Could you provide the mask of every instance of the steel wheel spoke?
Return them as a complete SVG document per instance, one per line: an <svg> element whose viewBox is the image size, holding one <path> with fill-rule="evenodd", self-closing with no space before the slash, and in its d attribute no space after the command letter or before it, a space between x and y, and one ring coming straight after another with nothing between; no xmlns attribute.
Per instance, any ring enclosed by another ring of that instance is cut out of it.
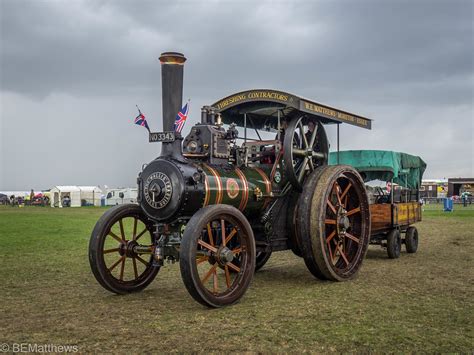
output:
<svg viewBox="0 0 474 355"><path fill-rule="evenodd" d="M344 261L345 261L346 265L349 265L349 262L345 254L342 250L339 245L337 245L337 249L338 249L340 254Z"/></svg>
<svg viewBox="0 0 474 355"><path fill-rule="evenodd" d="M214 272L217 267L218 264L216 262L208 271L204 277L204 278L201 279L202 284L205 284L209 278Z"/></svg>
<svg viewBox="0 0 474 355"><path fill-rule="evenodd" d="M198 244L211 251L215 253L217 252L217 248L205 242L200 239L196 242L198 242Z"/></svg>
<svg viewBox="0 0 474 355"><path fill-rule="evenodd" d="M200 257L200 258L196 260L196 264L198 264L198 265L204 262L209 260L209 257L207 256L204 256Z"/></svg>
<svg viewBox="0 0 474 355"><path fill-rule="evenodd" d="M131 239L136 240L137 224L137 218L134 218L133 236L133 238Z"/></svg>
<svg viewBox="0 0 474 355"><path fill-rule="evenodd" d="M125 234L124 230L123 225L122 219L119 219L120 230L123 242L124 241L126 241Z"/></svg>
<svg viewBox="0 0 474 355"><path fill-rule="evenodd" d="M311 147L311 149L314 145L316 138L319 125L314 124L316 125L315 126L313 133L312 131L312 135L309 143L309 147Z"/></svg>
<svg viewBox="0 0 474 355"><path fill-rule="evenodd" d="M297 156L306 157L307 155L307 151L302 149L294 148L293 149L293 156Z"/></svg>
<svg viewBox="0 0 474 355"><path fill-rule="evenodd" d="M298 124L298 125L300 132L301 137L302 135L302 140L304 144L304 148L308 149L307 148L309 147L308 144L306 137L306 135L304 134L304 130L301 119Z"/></svg>
<svg viewBox="0 0 474 355"><path fill-rule="evenodd" d="M147 266L147 268L149 263L139 256L137 255L134 257L146 266Z"/></svg>
<svg viewBox="0 0 474 355"><path fill-rule="evenodd" d="M325 224L332 224L336 225L336 220L332 219L325 219Z"/></svg>
<svg viewBox="0 0 474 355"><path fill-rule="evenodd" d="M123 243L123 240L111 231L109 231L108 235L112 237L116 240L121 244Z"/></svg>
<svg viewBox="0 0 474 355"><path fill-rule="evenodd" d="M336 192L336 196L340 207L342 204L342 203L340 195L340 189L341 191L340 187L336 181L334 185Z"/></svg>
<svg viewBox="0 0 474 355"><path fill-rule="evenodd" d="M347 186L341 195L341 200L344 199L344 198L348 192L351 187L352 187L352 183L350 181Z"/></svg>
<svg viewBox="0 0 474 355"><path fill-rule="evenodd" d="M125 265L126 258L124 254L124 258L123 256L122 261L120 273L120 281L124 281L123 280L124 273Z"/></svg>
<svg viewBox="0 0 474 355"><path fill-rule="evenodd" d="M230 275L229 270L227 265L224 266L225 271L226 283L228 288L230 288L231 283L230 282Z"/></svg>
<svg viewBox="0 0 474 355"><path fill-rule="evenodd" d="M132 260L134 271L135 279L138 279L138 273L136 259L134 258L132 258Z"/></svg>
<svg viewBox="0 0 474 355"><path fill-rule="evenodd" d="M135 239L135 241L136 241L148 231L148 230L146 227L140 234L139 233Z"/></svg>
<svg viewBox="0 0 474 355"><path fill-rule="evenodd" d="M209 237L209 241L211 246L214 246L214 243L213 236L210 224L209 222L207 225L207 232Z"/></svg>
<svg viewBox="0 0 474 355"><path fill-rule="evenodd" d="M238 248L232 250L232 251L234 255L237 254L241 253L242 252L242 248L240 247Z"/></svg>
<svg viewBox="0 0 474 355"><path fill-rule="evenodd" d="M114 253L112 252L117 252L121 249L119 248L115 248L111 249L103 250L103 254Z"/></svg>
<svg viewBox="0 0 474 355"><path fill-rule="evenodd" d="M347 216L350 216L356 213L360 212L360 206L358 207L353 209L347 212Z"/></svg>
<svg viewBox="0 0 474 355"><path fill-rule="evenodd" d="M229 234L225 240L225 244L223 245L225 245L231 240L234 235L236 235L237 231L236 227L235 229L234 227L231 232Z"/></svg>
<svg viewBox="0 0 474 355"><path fill-rule="evenodd" d="M121 256L119 260L115 263L108 269L110 273L111 271L112 273L112 271L124 258L124 256Z"/></svg>
<svg viewBox="0 0 474 355"><path fill-rule="evenodd" d="M218 282L217 269L214 269L213 278L213 290L216 295L218 292Z"/></svg>
<svg viewBox="0 0 474 355"><path fill-rule="evenodd" d="M221 234L223 246L226 246L226 242L225 229L225 223L224 219L221 219Z"/></svg>
<svg viewBox="0 0 474 355"><path fill-rule="evenodd" d="M298 174L298 181L301 182L305 173L305 169L308 161L308 157L305 157L301 165L300 170Z"/></svg>
<svg viewBox="0 0 474 355"><path fill-rule="evenodd" d="M354 241L357 243L361 242L358 240L360 239L347 232L345 232L345 236L349 239L353 240Z"/></svg>
<svg viewBox="0 0 474 355"><path fill-rule="evenodd" d="M235 265L231 263L226 264L232 269L236 271L236 272L240 272L241 269Z"/></svg>
<svg viewBox="0 0 474 355"><path fill-rule="evenodd" d="M336 234L336 233L335 229L327 238L326 240L328 244Z"/></svg>
<svg viewBox="0 0 474 355"><path fill-rule="evenodd" d="M328 198L327 203L332 212L336 215L337 215L336 209L335 208L331 201Z"/></svg>
<svg viewBox="0 0 474 355"><path fill-rule="evenodd" d="M331 243L329 241L327 247L328 245L328 247L330 259L332 264L334 265L334 259L331 247Z"/></svg>

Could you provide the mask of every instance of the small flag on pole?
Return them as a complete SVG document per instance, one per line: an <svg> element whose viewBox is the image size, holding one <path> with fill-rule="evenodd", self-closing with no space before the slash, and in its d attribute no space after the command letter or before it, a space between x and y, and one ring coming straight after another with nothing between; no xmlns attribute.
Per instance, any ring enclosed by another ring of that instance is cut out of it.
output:
<svg viewBox="0 0 474 355"><path fill-rule="evenodd" d="M181 133L185 123L188 116L189 108L189 101L178 113L176 116L175 125L175 132L180 133Z"/></svg>
<svg viewBox="0 0 474 355"><path fill-rule="evenodd" d="M136 124L145 127L150 133L150 130L148 124L144 115L143 115L137 105L137 108L139 112L139 114L135 119L134 123Z"/></svg>

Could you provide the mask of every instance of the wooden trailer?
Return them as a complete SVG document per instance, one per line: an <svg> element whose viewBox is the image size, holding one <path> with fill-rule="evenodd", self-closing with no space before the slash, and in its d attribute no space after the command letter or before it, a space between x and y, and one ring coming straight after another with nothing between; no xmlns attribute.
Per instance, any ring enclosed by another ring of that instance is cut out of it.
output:
<svg viewBox="0 0 474 355"><path fill-rule="evenodd" d="M371 237L370 244L380 245L386 248L389 258L399 258L401 250L401 245L405 244L407 253L416 253L418 246L418 232L414 224L422 220L422 213L419 195L419 190L423 173L426 167L425 163L420 157L398 152L374 150L358 150L350 151L334 152L330 154L329 164L344 164L353 166L361 175L365 181L369 197L371 221Z"/></svg>

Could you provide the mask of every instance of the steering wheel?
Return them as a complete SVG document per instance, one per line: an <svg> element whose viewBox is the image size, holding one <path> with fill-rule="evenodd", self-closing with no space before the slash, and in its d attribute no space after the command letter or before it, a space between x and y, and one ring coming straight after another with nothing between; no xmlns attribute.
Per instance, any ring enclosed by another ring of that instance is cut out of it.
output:
<svg viewBox="0 0 474 355"><path fill-rule="evenodd" d="M329 147L326 133L322 124L318 121L308 141L304 131L304 126L303 122L304 116L292 119L285 132L285 138L283 144L283 154L285 171L286 175L294 189L300 192L302 191L303 184L305 177L317 167L323 165L327 165ZM298 130L300 138L297 140L298 134Z"/></svg>

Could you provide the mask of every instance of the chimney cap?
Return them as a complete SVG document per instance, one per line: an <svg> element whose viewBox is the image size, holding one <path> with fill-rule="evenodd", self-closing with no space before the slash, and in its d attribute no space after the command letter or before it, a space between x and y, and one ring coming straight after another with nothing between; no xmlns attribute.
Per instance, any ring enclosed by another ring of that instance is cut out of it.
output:
<svg viewBox="0 0 474 355"><path fill-rule="evenodd" d="M163 52L159 58L161 64L176 64L183 65L186 60L186 59L182 53L176 52Z"/></svg>

